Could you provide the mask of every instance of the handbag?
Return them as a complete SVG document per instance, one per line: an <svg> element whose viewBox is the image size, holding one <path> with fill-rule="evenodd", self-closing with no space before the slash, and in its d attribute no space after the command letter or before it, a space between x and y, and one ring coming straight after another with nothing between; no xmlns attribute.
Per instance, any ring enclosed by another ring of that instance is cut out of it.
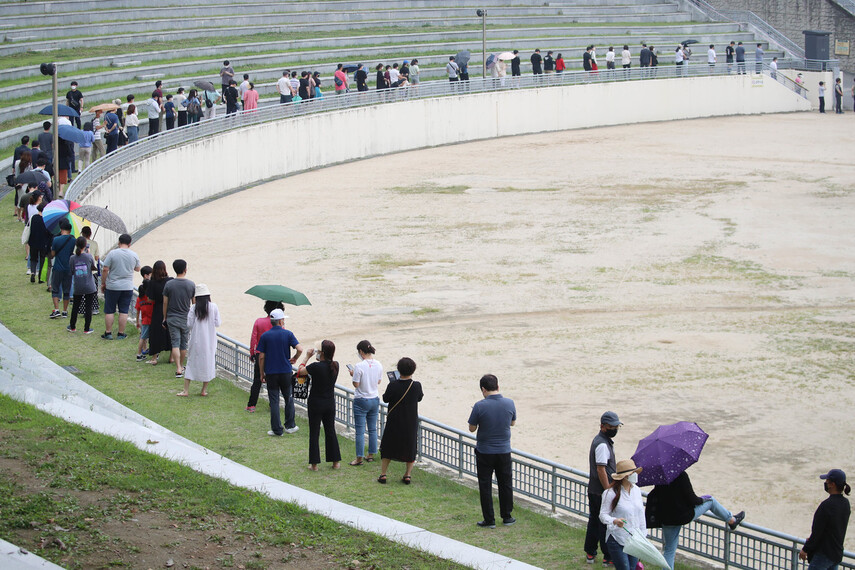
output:
<svg viewBox="0 0 855 570"><path fill-rule="evenodd" d="M630 536L623 548L624 553L656 566L668 568L669 566L663 555L659 551L638 529L634 529L624 528Z"/></svg>
<svg viewBox="0 0 855 570"><path fill-rule="evenodd" d="M31 231L29 220L22 231L21 241L22 245L26 245L28 243Z"/></svg>
<svg viewBox="0 0 855 570"><path fill-rule="evenodd" d="M16 186L15 182L16 178L14 173L6 175L6 181L8 186L13 188Z"/></svg>
<svg viewBox="0 0 855 570"><path fill-rule="evenodd" d="M413 385L414 381L411 379L410 383L406 390L399 400L392 406L388 409L387 414L387 416L401 403Z"/></svg>
<svg viewBox="0 0 855 570"><path fill-rule="evenodd" d="M297 376L292 376L292 396L297 399L307 399L309 395L311 379L311 377L307 375L304 382L300 383Z"/></svg>

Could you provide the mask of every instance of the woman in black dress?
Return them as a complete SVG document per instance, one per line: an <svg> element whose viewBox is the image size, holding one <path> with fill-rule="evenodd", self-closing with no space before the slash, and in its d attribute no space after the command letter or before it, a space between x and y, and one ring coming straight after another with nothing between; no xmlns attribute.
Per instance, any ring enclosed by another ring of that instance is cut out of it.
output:
<svg viewBox="0 0 855 570"><path fill-rule="evenodd" d="M149 347L149 353L152 358L146 362L153 365L158 364L159 353L163 351L170 351L172 347L168 331L163 325L163 290L166 283L171 279L167 273L165 263L161 260L154 262L152 276L146 288L146 296L154 303L150 328Z"/></svg>
<svg viewBox="0 0 855 570"><path fill-rule="evenodd" d="M298 93L302 100L308 100L310 97L310 73L307 71L303 71L300 78L299 83Z"/></svg>
<svg viewBox="0 0 855 570"><path fill-rule="evenodd" d="M406 462L406 470L402 480L404 484L411 484L411 475L417 453L418 417L418 403L422 400L423 394L421 383L413 380L412 376L416 369L416 364L412 359L404 357L397 362L400 379L390 382L383 396L383 401L389 405L385 427L380 444L381 462L381 473L378 479L378 483L385 484L388 466L392 460Z"/></svg>
<svg viewBox="0 0 855 570"><path fill-rule="evenodd" d="M376 89L380 90L381 89L386 89L387 87L384 71L383 64L381 63L376 66Z"/></svg>
<svg viewBox="0 0 855 570"><path fill-rule="evenodd" d="M306 366L305 362L316 351L312 348L308 349L303 361L299 366L297 374L298 378L309 376L311 380L309 396L307 400L309 427L309 469L317 472L320 461L319 439L321 423L323 424L325 441L325 458L327 462L332 462L332 469L339 469L341 459L340 450L335 429L335 385L339 370L339 363L333 360L336 347L332 341L324 340L318 353L318 361Z"/></svg>

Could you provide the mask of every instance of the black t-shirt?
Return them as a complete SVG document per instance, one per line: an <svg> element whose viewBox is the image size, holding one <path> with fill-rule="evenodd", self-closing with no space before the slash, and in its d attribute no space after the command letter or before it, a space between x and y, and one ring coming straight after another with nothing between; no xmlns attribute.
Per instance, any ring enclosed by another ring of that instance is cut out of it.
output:
<svg viewBox="0 0 855 570"><path fill-rule="evenodd" d="M74 109L79 111L81 107L80 102L83 98L83 94L78 90L71 90L67 92L66 98L70 104L68 105Z"/></svg>
<svg viewBox="0 0 855 570"><path fill-rule="evenodd" d="M588 71L592 70L592 62L591 64L592 57L590 52L586 51L583 55L583 70Z"/></svg>
<svg viewBox="0 0 855 570"><path fill-rule="evenodd" d="M541 71L541 66L542 58L539 53L535 53L531 56L530 60L532 64L533 71Z"/></svg>
<svg viewBox="0 0 855 570"><path fill-rule="evenodd" d="M544 66L545 70L549 71L553 71L554 69L554 60L552 56L551 55L547 55L544 59Z"/></svg>
<svg viewBox="0 0 855 570"><path fill-rule="evenodd" d="M734 53L735 51L733 47L728 45L726 48L726 62L733 62Z"/></svg>
<svg viewBox="0 0 855 570"><path fill-rule="evenodd" d="M232 107L236 106L239 97L239 93L237 89L233 86L229 86L225 91L224 96L226 100L228 106Z"/></svg>
<svg viewBox="0 0 855 570"><path fill-rule="evenodd" d="M385 77L383 70L378 70L376 76L376 89L382 89L386 88Z"/></svg>
<svg viewBox="0 0 855 570"><path fill-rule="evenodd" d="M308 400L308 404L334 402L335 385L338 373L334 373L330 362L326 361L319 361L308 365L305 369L311 378L310 392Z"/></svg>
<svg viewBox="0 0 855 570"><path fill-rule="evenodd" d="M519 56L515 56L511 61L512 75L520 75L520 64L521 62Z"/></svg>
<svg viewBox="0 0 855 570"><path fill-rule="evenodd" d="M365 86L367 79L367 73L362 69L356 71L355 75L355 79L357 87L360 88Z"/></svg>
<svg viewBox="0 0 855 570"><path fill-rule="evenodd" d="M844 547L843 543L850 515L850 503L841 493L830 496L820 504L814 516L811 534L805 543L804 549L811 561L817 552L821 553L837 565L842 559Z"/></svg>

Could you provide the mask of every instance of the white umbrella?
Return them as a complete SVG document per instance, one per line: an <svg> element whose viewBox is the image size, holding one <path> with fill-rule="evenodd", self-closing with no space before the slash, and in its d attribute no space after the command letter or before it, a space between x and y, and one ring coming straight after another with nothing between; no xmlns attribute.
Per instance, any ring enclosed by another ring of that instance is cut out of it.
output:
<svg viewBox="0 0 855 570"><path fill-rule="evenodd" d="M501 52L503 53L499 54L498 59L503 60L511 60L515 58L516 56L511 52Z"/></svg>

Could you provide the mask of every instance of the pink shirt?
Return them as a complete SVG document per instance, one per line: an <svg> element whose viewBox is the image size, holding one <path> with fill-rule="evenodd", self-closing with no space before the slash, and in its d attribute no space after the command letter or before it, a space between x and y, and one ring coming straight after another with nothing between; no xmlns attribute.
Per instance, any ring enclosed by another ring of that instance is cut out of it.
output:
<svg viewBox="0 0 855 570"><path fill-rule="evenodd" d="M250 352L253 356L257 354L256 348L261 335L272 329L270 317L259 318L254 322L250 344Z"/></svg>
<svg viewBox="0 0 855 570"><path fill-rule="evenodd" d="M259 99L259 95L257 91L253 89L245 91L243 96L244 110L250 110L257 109L257 104Z"/></svg>
<svg viewBox="0 0 855 570"><path fill-rule="evenodd" d="M335 88L336 91L340 91L346 89L347 85L347 75L341 70L337 70L334 75L337 78L341 81L342 85L336 85Z"/></svg>

